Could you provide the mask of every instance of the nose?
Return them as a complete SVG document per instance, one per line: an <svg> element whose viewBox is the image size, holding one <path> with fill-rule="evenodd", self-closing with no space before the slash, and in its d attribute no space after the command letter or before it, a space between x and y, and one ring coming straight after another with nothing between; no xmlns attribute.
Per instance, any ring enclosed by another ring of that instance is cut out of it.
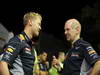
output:
<svg viewBox="0 0 100 75"><path fill-rule="evenodd" d="M64 33L66 36L67 32L67 31L65 31Z"/></svg>
<svg viewBox="0 0 100 75"><path fill-rule="evenodd" d="M41 26L39 26L39 30L41 30Z"/></svg>

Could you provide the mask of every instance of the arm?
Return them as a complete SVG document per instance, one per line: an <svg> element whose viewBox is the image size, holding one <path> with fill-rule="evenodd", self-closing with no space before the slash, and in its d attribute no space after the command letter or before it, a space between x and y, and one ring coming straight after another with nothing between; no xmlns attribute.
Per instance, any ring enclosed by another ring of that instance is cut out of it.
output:
<svg viewBox="0 0 100 75"><path fill-rule="evenodd" d="M36 75L40 75L40 71L39 66L38 64L34 64L34 72Z"/></svg>
<svg viewBox="0 0 100 75"><path fill-rule="evenodd" d="M48 75L48 72L46 71L41 71L39 68L39 66L40 65L36 64L34 66L34 73L37 75Z"/></svg>
<svg viewBox="0 0 100 75"><path fill-rule="evenodd" d="M18 45L14 43L10 43L6 45L4 49L5 52L1 55L4 55L1 57L0 64L0 75L10 75L10 71L8 67L9 64L11 67L13 63L19 52L19 49L17 47L20 45L16 46Z"/></svg>
<svg viewBox="0 0 100 75"><path fill-rule="evenodd" d="M40 75L49 75L48 71L40 71Z"/></svg>
<svg viewBox="0 0 100 75"><path fill-rule="evenodd" d="M92 70L91 70L89 75L99 75L100 71L100 57L94 49L90 46L89 46L85 48L84 53L86 61L92 66L93 64Z"/></svg>
<svg viewBox="0 0 100 75"><path fill-rule="evenodd" d="M99 75L100 73L100 60L98 61L94 64L94 65L93 69L90 75Z"/></svg>
<svg viewBox="0 0 100 75"><path fill-rule="evenodd" d="M0 64L0 75L10 75L8 67L8 65L5 61L1 61Z"/></svg>
<svg viewBox="0 0 100 75"><path fill-rule="evenodd" d="M61 71L61 67L62 69L61 64L58 59L54 56L53 57L52 66L54 67L59 71Z"/></svg>

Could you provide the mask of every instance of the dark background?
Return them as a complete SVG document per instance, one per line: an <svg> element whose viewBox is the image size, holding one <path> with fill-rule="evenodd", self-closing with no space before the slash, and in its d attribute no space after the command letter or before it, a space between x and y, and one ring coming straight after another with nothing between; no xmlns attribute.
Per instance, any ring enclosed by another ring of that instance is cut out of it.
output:
<svg viewBox="0 0 100 75"><path fill-rule="evenodd" d="M18 2L14 1L10 3L11 2L6 2L6 4L2 5L1 4L0 11L0 21L8 30L13 32L15 35L19 33L23 30L23 15L26 13L31 11L40 13L41 14L43 18L42 25L42 30L40 34L39 39L38 45L37 47L39 52L43 50L47 51L48 53L55 54L59 51L63 51L67 52L69 46L66 42L65 38L64 37L64 25L65 21L71 18L75 18L79 20L82 25L82 33L81 37L85 38L83 39L91 43L95 50L100 54L100 39L99 41L100 35L100 0L84 0L76 1L78 0L55 1L45 1L47 2L40 1L36 1L32 0L34 1L26 1Z"/></svg>

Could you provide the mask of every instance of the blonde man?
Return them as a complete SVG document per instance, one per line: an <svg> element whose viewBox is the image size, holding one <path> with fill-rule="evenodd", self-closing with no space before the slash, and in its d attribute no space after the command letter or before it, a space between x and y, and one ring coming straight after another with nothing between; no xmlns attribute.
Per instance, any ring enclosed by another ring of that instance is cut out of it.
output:
<svg viewBox="0 0 100 75"><path fill-rule="evenodd" d="M24 30L18 35L17 35L11 39L10 40L6 45L4 49L5 51L2 55L2 57L0 63L0 75L34 75L32 74L33 72L33 67L34 59L34 55L32 55L32 43L31 39L34 37L37 37L39 34L40 29L41 31L41 22L42 18L40 14L33 12L29 12L25 14L23 18L24 28Z"/></svg>

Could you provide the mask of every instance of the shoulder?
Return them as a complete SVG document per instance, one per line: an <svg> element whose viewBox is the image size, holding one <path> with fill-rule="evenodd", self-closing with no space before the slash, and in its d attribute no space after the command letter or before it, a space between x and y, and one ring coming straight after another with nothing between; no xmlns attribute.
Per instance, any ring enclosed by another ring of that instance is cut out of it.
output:
<svg viewBox="0 0 100 75"><path fill-rule="evenodd" d="M9 42L16 41L14 42L19 41L18 37L17 36L14 37L9 40Z"/></svg>
<svg viewBox="0 0 100 75"><path fill-rule="evenodd" d="M94 50L92 46L89 42L82 40L80 41L80 45L83 49L84 47L84 50Z"/></svg>
<svg viewBox="0 0 100 75"><path fill-rule="evenodd" d="M4 48L10 46L15 46L13 47L22 46L18 44L21 44L21 42L19 38L18 39L18 35L17 35L15 36L9 40L10 41L6 44L5 44Z"/></svg>
<svg viewBox="0 0 100 75"><path fill-rule="evenodd" d="M87 46L91 45L90 44L90 43L84 40L81 40L80 43L80 45Z"/></svg>
<svg viewBox="0 0 100 75"><path fill-rule="evenodd" d="M10 39L8 43L21 43L21 41L19 37L19 35L18 35L14 36L14 37Z"/></svg>

